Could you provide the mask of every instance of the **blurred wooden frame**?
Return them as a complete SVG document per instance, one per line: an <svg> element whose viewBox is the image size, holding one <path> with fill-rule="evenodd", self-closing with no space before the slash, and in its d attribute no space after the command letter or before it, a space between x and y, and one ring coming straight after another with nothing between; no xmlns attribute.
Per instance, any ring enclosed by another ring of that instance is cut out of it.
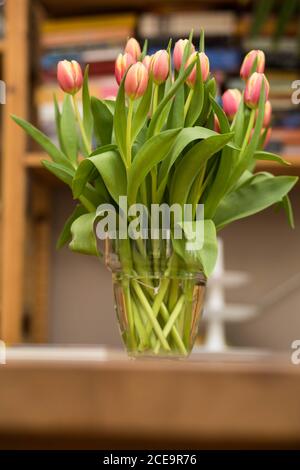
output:
<svg viewBox="0 0 300 470"><path fill-rule="evenodd" d="M31 25L32 21L31 8L34 7L34 14L38 13L38 3L30 0L9 0L4 4L6 26L5 37L1 44L1 51L3 55L3 77L7 88L6 104L3 108L3 141L1 182L2 196L1 235L1 282L0 338L8 344L14 344L27 340L35 342L45 342L47 338L47 307L48 275L50 240L50 223L49 218L51 198L49 192L49 186L42 180L35 178L30 185L31 207L26 203L29 189L28 179L32 177L29 172L26 160L27 148L27 136L11 119L11 113L29 119L30 85L30 64L32 60L29 49L30 45L29 35L32 31ZM28 280L27 271L33 273ZM26 326L26 339L24 335L24 322ZM29 223L25 220L30 215ZM26 264L30 269L25 271ZM29 323L23 320L29 318Z"/></svg>

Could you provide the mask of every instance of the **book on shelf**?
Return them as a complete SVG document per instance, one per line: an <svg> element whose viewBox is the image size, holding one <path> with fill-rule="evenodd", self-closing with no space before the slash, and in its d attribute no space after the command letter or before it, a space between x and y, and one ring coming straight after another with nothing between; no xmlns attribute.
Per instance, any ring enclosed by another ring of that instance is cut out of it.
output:
<svg viewBox="0 0 300 470"><path fill-rule="evenodd" d="M253 15L247 13L240 16L237 24L236 35L244 37L250 37L251 31L252 31ZM278 15L269 15L267 19L265 20L260 32L260 36L267 36L272 37L277 29L278 23ZM297 35L299 26L299 22L296 16L286 25L285 32L285 36L293 36ZM266 0L260 0L261 3Z"/></svg>
<svg viewBox="0 0 300 470"><path fill-rule="evenodd" d="M231 11L213 11L215 12L204 11L182 12L180 11L164 14L146 13L140 16L137 27L139 37L150 39L160 37L184 37L188 36L192 28L198 35L201 29L205 29L206 36L215 35L228 36L234 34L236 29L236 20L235 13Z"/></svg>
<svg viewBox="0 0 300 470"><path fill-rule="evenodd" d="M64 48L67 46L79 46L87 43L92 44L100 44L107 41L112 45L132 35L135 29L136 23L136 16L132 14L121 14L119 15L107 15L91 17L69 18L61 20L49 20L44 22L41 29L42 38L42 46L45 48Z"/></svg>
<svg viewBox="0 0 300 470"><path fill-rule="evenodd" d="M244 84L239 78L239 70L244 54L250 49L263 49L267 55L267 72L271 87L270 97L274 111L273 126L280 127L281 132L274 131L272 140L278 147L297 146L300 140L300 114L297 107L291 103L292 81L299 79L298 72L300 68L297 38L291 36L282 38L275 48L271 37L275 24L274 18L267 19L260 38L250 39L246 37L251 27L252 15L243 14L239 16L234 10L198 11L170 11L162 13L145 13L138 16L131 14L119 14L88 17L47 20L42 26L42 44L44 48L41 63L43 83L36 92L36 100L42 125L48 134L53 135L53 109L52 102L53 92L57 92L56 75L57 62L64 59L77 60L84 68L88 63L91 80L91 94L103 98L116 95L118 89L114 75L114 62L119 52L121 52L128 37L135 35L135 29L141 44L145 39L149 39L149 54L153 53L157 50L166 47L169 37L173 37L173 45L178 38L188 37L190 30L194 29L194 43L197 47L201 28L205 30L206 51L210 59L211 69L217 80L220 92L227 88L242 88ZM288 35L295 33L293 20L288 28ZM291 136L284 140L291 129L294 133L291 141ZM58 92L58 100L62 100L63 94Z"/></svg>
<svg viewBox="0 0 300 470"><path fill-rule="evenodd" d="M4 13L3 6L0 5L0 38L3 38L5 35L5 18Z"/></svg>
<svg viewBox="0 0 300 470"><path fill-rule="evenodd" d="M92 16L88 17L86 16L65 18L61 19L53 19L45 20L42 25L42 34L49 34L51 33L55 35L58 32L62 32L77 31L83 29L117 29L125 26L131 29L135 29L137 19L135 14L129 13L131 14L122 14L106 15Z"/></svg>

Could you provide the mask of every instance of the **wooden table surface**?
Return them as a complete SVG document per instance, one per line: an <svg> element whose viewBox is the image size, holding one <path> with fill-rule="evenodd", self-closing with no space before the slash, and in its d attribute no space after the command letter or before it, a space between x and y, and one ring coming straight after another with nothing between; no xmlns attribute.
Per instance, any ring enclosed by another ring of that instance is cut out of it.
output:
<svg viewBox="0 0 300 470"><path fill-rule="evenodd" d="M0 448L149 448L215 448L300 447L300 366L292 365L288 356L243 354L227 355L197 354L187 361L141 360L128 360L122 353L97 349L51 349L36 348L7 350L7 365L0 365Z"/></svg>

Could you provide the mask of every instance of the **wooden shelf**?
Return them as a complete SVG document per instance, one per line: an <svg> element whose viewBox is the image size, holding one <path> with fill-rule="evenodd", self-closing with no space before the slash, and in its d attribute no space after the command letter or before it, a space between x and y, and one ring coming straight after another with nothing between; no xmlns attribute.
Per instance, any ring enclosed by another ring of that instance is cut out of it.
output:
<svg viewBox="0 0 300 470"><path fill-rule="evenodd" d="M300 155L288 155L282 154L281 156L292 165L288 166L284 166L272 161L259 161L256 166L256 171L269 171L275 174L284 174L300 176Z"/></svg>
<svg viewBox="0 0 300 470"><path fill-rule="evenodd" d="M5 51L5 41L4 39L0 39L0 54L3 54Z"/></svg>
<svg viewBox="0 0 300 470"><path fill-rule="evenodd" d="M47 154L43 152L39 152L35 151L36 152L27 152L24 163L26 168L41 168L41 164L42 160L50 160L50 158Z"/></svg>
<svg viewBox="0 0 300 470"><path fill-rule="evenodd" d="M134 8L135 11L150 11L154 8L165 9L171 6L173 8L177 5L185 8L194 7L200 8L209 7L213 4L218 5L236 5L243 6L239 0L202 0L200 3L199 0L150 0L147 2L143 2L140 0L86 0L83 3L82 0L40 0L41 3L51 15L65 15L76 14L93 12L119 10L129 10Z"/></svg>
<svg viewBox="0 0 300 470"><path fill-rule="evenodd" d="M33 353L26 349L19 351L7 349L7 365L0 368L0 449L19 448L44 448L133 449L145 449L149 443L155 448L179 449L260 448L299 448L300 442L300 404L299 400L300 378L300 368L292 365L288 355L228 355L213 354L193 355L188 361L130 361L121 353L104 351L96 349L92 351L79 348L71 352L39 348Z"/></svg>

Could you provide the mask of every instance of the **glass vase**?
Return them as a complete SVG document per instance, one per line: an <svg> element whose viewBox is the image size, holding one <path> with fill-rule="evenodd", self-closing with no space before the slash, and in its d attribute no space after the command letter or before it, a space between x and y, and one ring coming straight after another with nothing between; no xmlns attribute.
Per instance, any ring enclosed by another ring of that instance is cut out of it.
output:
<svg viewBox="0 0 300 470"><path fill-rule="evenodd" d="M172 240L168 238L159 237L158 239L145 238L133 239L121 239L118 237L105 239L105 264L112 272L115 311L118 319L121 335L128 355L135 358L142 357L187 358L194 345L203 308L206 280L202 272L198 272L193 261L193 256L187 250L179 256L174 250Z"/></svg>

